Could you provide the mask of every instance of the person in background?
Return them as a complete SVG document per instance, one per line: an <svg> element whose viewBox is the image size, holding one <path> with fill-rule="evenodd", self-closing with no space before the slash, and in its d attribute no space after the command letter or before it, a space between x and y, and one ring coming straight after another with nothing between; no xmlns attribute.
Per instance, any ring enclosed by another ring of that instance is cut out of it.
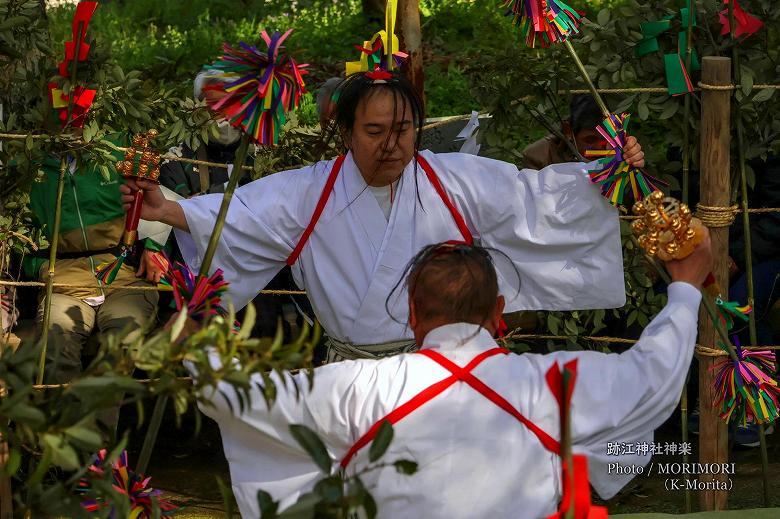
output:
<svg viewBox="0 0 780 519"><path fill-rule="evenodd" d="M603 121L603 116L600 109L592 95L588 94L576 94L571 98L569 119L562 122L562 133L565 138L572 142L582 157L588 149L605 149L608 145L596 129L597 125ZM541 169L552 164L571 162L580 162L580 158L576 157L568 143L556 136L551 134L527 146L523 151L523 166L532 169Z"/></svg>
<svg viewBox="0 0 780 519"><path fill-rule="evenodd" d="M127 259L109 288L96 277L96 269L100 264L113 260L120 248L119 243L124 230L125 215L120 198L120 186L125 181L111 165L108 178L104 178L95 165L68 157L62 201L62 212L55 269L56 283L70 285L75 288L55 287L52 296L49 330L43 330L45 302L42 290L36 320L38 339L47 332L48 340L44 381L51 384L68 383L82 372L82 355L88 338L96 328L104 335L127 332L122 341L128 345L148 330L156 316L158 293L152 290L132 290L117 288L130 286L151 287L163 275L152 256L161 246L149 239L138 241L141 252ZM60 159L49 157L42 162L40 175L31 186L29 206L50 244L55 215L55 203L60 165ZM26 276L44 282L48 280L48 248L26 258L24 264ZM127 144L117 135L108 137L116 146ZM117 151L115 160L123 158Z"/></svg>

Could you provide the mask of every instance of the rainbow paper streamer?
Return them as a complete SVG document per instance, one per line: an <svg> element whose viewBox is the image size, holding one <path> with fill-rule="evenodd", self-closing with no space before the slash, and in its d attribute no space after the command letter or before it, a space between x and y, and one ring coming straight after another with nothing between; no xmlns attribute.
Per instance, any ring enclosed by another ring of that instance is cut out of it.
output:
<svg viewBox="0 0 780 519"><path fill-rule="evenodd" d="M739 5L736 0L732 0L734 1L735 37L737 38L744 36L750 36L760 30L764 24L761 20L744 11ZM718 13L719 19L722 26L721 35L724 36L729 35L731 30L729 14L729 9L727 8ZM723 0L723 4L729 5L729 0Z"/></svg>
<svg viewBox="0 0 780 519"><path fill-rule="evenodd" d="M211 76L222 80L208 85L203 90L209 107L223 115L233 126L243 129L255 143L271 145L278 143L280 131L286 121L286 113L299 106L305 85L302 76L307 73L305 64L299 64L291 57L280 54L280 48L293 29L282 34L276 31L271 37L263 30L261 37L268 47L268 52L262 52L254 46L241 42L237 48L223 43L223 55L216 61L203 69L213 72Z"/></svg>
<svg viewBox="0 0 780 519"><path fill-rule="evenodd" d="M728 359L718 363L711 368L716 371L715 384L716 400L715 405L720 407L720 417L727 422L735 418L743 425L749 423L761 424L775 421L778 417L778 400L780 393L776 381L766 374L775 372L775 353L769 350L745 351L740 346L738 340L735 336L735 346L739 360Z"/></svg>
<svg viewBox="0 0 780 519"><path fill-rule="evenodd" d="M158 498L163 493L148 486L151 478L143 476L134 472L128 468L128 454L124 450L117 460L110 467L112 475L112 485L113 489L129 498L131 511L127 519L149 519L153 517L154 501L156 500L161 516L170 518L179 508L168 501ZM105 516L104 512L111 504L97 499L86 499L81 504L86 511L96 515ZM107 452L104 448L98 453L94 462L88 470L97 477L104 477L106 468L105 464ZM81 492L89 492L92 487L90 479L80 479L77 490ZM112 507L108 517L113 519L117 517L116 511Z"/></svg>
<svg viewBox="0 0 780 519"><path fill-rule="evenodd" d="M222 270L218 269L209 277L198 277L187 265L176 262L168 273L166 282L172 286L176 307L179 312L186 307L189 316L196 320L201 321L210 316L219 315L225 315L225 311L221 306L221 299L229 284L223 278Z"/></svg>
<svg viewBox="0 0 780 519"><path fill-rule="evenodd" d="M649 175L642 170L631 166L623 160L622 151L626 143L626 132L629 121L629 114L624 113L620 115L612 114L595 129L605 138L612 150L588 150L585 156L589 158L596 158L601 168L589 172L591 182L600 186L602 195L614 205L619 205L641 200L652 192L659 190L659 185L667 185L662 181Z"/></svg>
<svg viewBox="0 0 780 519"><path fill-rule="evenodd" d="M526 46L533 48L537 46L547 47L554 43L562 42L572 35L579 32L582 15L560 0L504 0L502 6L509 9L505 14L513 16L513 23L518 26L525 37Z"/></svg>

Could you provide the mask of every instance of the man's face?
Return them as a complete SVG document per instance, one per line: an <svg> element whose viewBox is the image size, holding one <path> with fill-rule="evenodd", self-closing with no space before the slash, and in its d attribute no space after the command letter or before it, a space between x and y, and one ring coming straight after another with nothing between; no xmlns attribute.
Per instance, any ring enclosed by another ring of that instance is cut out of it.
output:
<svg viewBox="0 0 780 519"><path fill-rule="evenodd" d="M603 150L608 148L608 144L598 131L592 128L579 130L574 136L578 151L583 156L585 156L585 151L590 150Z"/></svg>
<svg viewBox="0 0 780 519"><path fill-rule="evenodd" d="M415 144L415 129L412 111L407 101L399 96L394 96L393 92L380 88L366 96L357 106L354 126L345 138L348 148L352 151L353 157L364 178L369 185L382 186L390 184L400 175L404 168L412 160Z"/></svg>

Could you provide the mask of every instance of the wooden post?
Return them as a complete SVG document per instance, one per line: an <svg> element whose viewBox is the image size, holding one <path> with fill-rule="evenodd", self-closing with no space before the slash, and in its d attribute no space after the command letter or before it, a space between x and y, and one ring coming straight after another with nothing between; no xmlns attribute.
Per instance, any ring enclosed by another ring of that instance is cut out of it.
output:
<svg viewBox="0 0 780 519"><path fill-rule="evenodd" d="M424 80L422 50L422 38L420 25L419 0L398 0L398 13L397 28L401 49L409 54L409 60L406 66L406 75L415 87L421 99L425 100L424 93Z"/></svg>
<svg viewBox="0 0 780 519"><path fill-rule="evenodd" d="M700 200L702 205L724 207L730 206L730 90L706 90L702 92L700 156ZM712 367L719 358L707 356L699 358L700 425L699 448L699 463L728 463L728 425L718 417L718 411L714 406L714 374ZM713 273L723 291L723 297L727 297L728 281L728 246L729 236L728 227L710 228L714 261ZM731 85L731 59L724 57L705 57L702 62L702 83L709 85ZM722 510L727 508L728 492L719 490L706 490L699 493L700 506L702 510ZM715 349L718 339L717 334L707 313L702 309L700 313L698 343ZM726 481L727 475L699 476L700 483L711 481Z"/></svg>

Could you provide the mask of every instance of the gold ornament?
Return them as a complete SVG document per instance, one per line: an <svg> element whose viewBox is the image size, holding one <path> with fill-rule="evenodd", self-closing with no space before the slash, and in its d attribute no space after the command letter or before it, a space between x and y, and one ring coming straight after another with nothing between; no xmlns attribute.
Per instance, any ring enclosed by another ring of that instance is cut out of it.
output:
<svg viewBox="0 0 780 519"><path fill-rule="evenodd" d="M116 169L123 177L149 180L154 182L159 183L159 169L160 153L150 147L150 143L155 139L158 134L157 130L151 129L144 133L140 133L133 136L132 141L132 146L128 147L123 160L116 163ZM138 162L136 166L136 159L138 155Z"/></svg>
<svg viewBox="0 0 780 519"><path fill-rule="evenodd" d="M693 217L688 206L670 197L665 197L661 191L655 191L642 202L637 202L633 208L634 214L641 217L632 223L632 229L640 246L651 256L656 256L663 261L667 261L684 258L691 254L697 245L701 242L703 225L700 220Z"/></svg>

